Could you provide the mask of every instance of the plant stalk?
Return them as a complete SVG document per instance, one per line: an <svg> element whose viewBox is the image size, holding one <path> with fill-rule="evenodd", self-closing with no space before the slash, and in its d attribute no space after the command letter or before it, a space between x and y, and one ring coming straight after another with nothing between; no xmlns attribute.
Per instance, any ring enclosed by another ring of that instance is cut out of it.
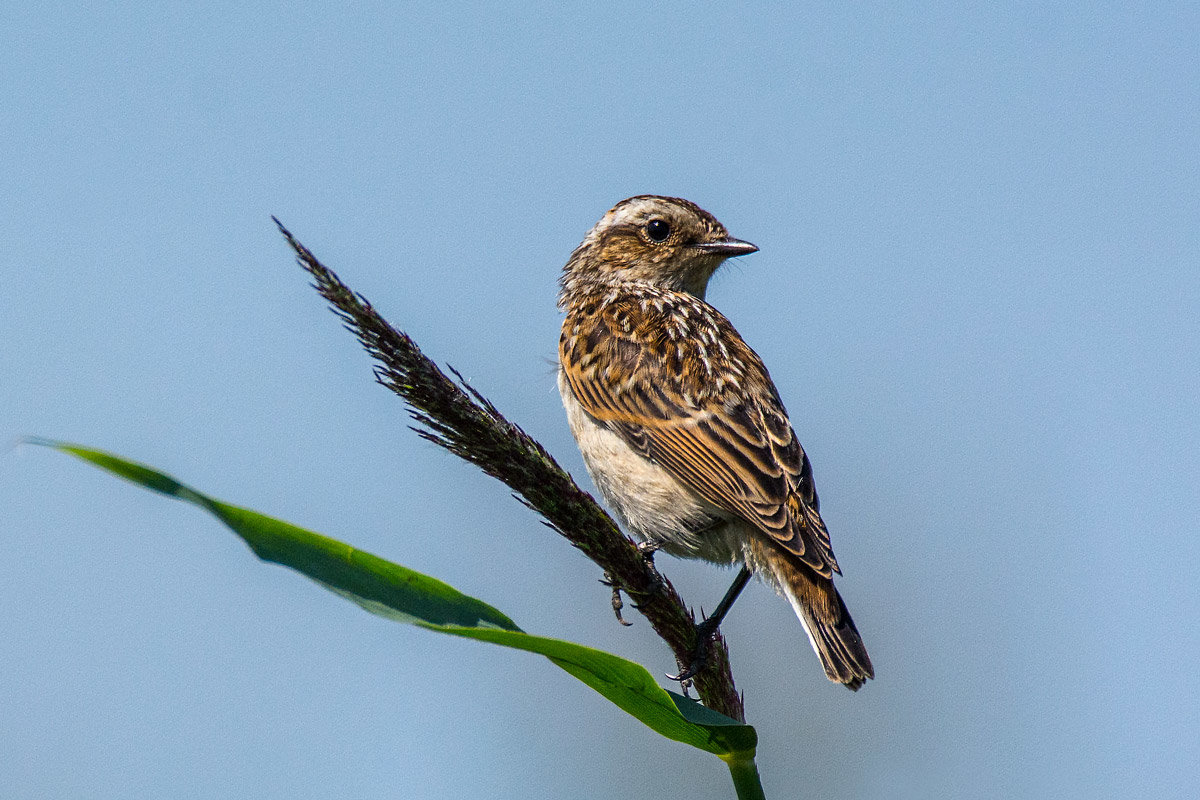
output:
<svg viewBox="0 0 1200 800"><path fill-rule="evenodd" d="M735 753L723 758L729 768L738 800L766 800L753 754Z"/></svg>
<svg viewBox="0 0 1200 800"><path fill-rule="evenodd" d="M615 587L629 594L636 607L671 649L681 670L690 664L697 640L696 620L669 581L662 577L587 492L583 491L538 442L502 416L495 406L454 372L459 381L449 378L405 333L389 325L364 297L355 293L275 220L280 230L296 254L299 263L313 278L315 287L378 363L375 369L377 382L404 398L419 426L413 428L420 436L443 447L510 486L520 501L543 516L545 523L600 566ZM744 723L743 701L733 682L726 643L718 632L712 639L706 664L691 681L705 706Z"/></svg>

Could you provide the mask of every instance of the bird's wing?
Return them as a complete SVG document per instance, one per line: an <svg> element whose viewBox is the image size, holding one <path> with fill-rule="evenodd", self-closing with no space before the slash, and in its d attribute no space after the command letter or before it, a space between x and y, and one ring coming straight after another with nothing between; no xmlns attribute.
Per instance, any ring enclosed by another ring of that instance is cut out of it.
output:
<svg viewBox="0 0 1200 800"><path fill-rule="evenodd" d="M713 505L744 518L824 577L839 570L820 510L809 464L763 363L718 311L691 296L657 293L658 303L636 296L570 310L560 345L560 360L569 385L583 409Z"/></svg>

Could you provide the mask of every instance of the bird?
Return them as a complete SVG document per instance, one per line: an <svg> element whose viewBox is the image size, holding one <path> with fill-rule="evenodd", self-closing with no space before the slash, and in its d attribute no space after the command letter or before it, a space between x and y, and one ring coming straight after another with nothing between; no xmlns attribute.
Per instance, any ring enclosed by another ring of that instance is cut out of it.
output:
<svg viewBox="0 0 1200 800"><path fill-rule="evenodd" d="M699 624L698 647L703 648L752 574L790 602L829 679L857 691L875 672L857 628L832 579L841 574L819 506L811 465L764 363L723 314L704 300L710 278L726 259L757 252L756 245L732 237L714 216L682 198L641 194L619 202L599 220L569 257L560 277L559 308L565 312L559 343L558 384L570 428L594 483L623 526L653 551L742 567L717 611ZM703 649L675 679L686 680L703 666Z"/></svg>

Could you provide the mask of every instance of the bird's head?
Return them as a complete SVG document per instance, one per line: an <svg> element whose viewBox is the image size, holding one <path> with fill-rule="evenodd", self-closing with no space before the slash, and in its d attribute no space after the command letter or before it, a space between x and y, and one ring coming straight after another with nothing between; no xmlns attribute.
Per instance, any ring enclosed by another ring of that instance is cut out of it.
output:
<svg viewBox="0 0 1200 800"><path fill-rule="evenodd" d="M627 199L617 204L591 229L565 266L562 281L564 292L570 291L573 285L642 282L689 293L703 299L709 278L725 259L755 252L758 248L753 244L730 237L725 227L710 214L689 201L677 198L643 195Z"/></svg>

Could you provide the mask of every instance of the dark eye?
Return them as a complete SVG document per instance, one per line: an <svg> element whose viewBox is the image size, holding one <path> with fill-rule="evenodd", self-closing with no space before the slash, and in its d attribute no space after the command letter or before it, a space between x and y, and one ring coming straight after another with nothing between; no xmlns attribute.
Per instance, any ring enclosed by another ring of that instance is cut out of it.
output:
<svg viewBox="0 0 1200 800"><path fill-rule="evenodd" d="M671 228L669 224L663 220L659 219L652 219L646 225L646 232L649 238L654 242L661 243L667 240L671 233Z"/></svg>

